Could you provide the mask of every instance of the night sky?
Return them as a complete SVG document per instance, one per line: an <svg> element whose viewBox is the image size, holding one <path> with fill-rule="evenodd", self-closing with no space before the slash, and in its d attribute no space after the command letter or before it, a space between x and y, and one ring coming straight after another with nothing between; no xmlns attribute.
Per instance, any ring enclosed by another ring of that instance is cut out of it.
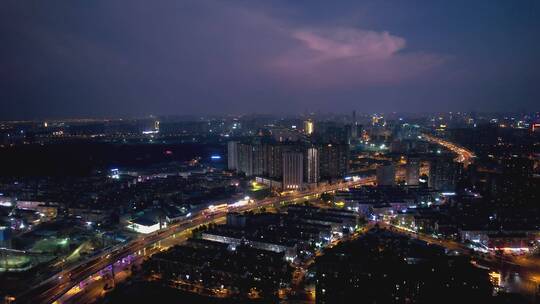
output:
<svg viewBox="0 0 540 304"><path fill-rule="evenodd" d="M470 1L449 0L402 1L339 1L317 0L295 1L125 0L30 1L2 0L0 6L0 119L19 119L81 117L122 117L171 114L207 114L341 112L438 111L504 111L539 110L540 100L540 1Z"/></svg>

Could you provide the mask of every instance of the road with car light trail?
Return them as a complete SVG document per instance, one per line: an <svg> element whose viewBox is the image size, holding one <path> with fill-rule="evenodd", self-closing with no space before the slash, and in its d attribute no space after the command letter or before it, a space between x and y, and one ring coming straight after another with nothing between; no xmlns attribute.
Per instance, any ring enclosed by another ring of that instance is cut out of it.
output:
<svg viewBox="0 0 540 304"><path fill-rule="evenodd" d="M194 228L201 225L211 223L217 221L224 220L226 212L220 212L212 214L204 214L200 213L187 220L182 221L171 225L163 229L148 235L142 236L122 246L113 248L56 274L35 287L31 288L26 292L16 297L16 303L30 303L34 304L45 303L49 304L54 302L76 285L94 274L127 256L134 254L148 255L147 251L151 249L156 244L175 235ZM332 184L323 185L311 190L293 192L280 196L268 198L251 203L244 206L236 207L234 211L241 212L253 210L264 207L300 200L305 197L357 186L375 184L375 177L371 176L362 179Z"/></svg>

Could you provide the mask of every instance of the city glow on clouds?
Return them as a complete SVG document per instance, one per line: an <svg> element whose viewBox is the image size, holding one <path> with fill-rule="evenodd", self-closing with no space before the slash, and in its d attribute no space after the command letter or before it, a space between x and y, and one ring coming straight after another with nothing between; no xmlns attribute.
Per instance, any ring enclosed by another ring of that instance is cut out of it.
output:
<svg viewBox="0 0 540 304"><path fill-rule="evenodd" d="M539 93L534 83L538 83L538 52L540 45L536 38L540 21L532 17L527 5L513 5L512 15L501 17L506 1L491 1L489 6L479 3L468 3L465 9L457 9L452 1L443 4L428 1L421 7L414 7L402 1L365 2L361 1L272 1L164 0L150 4L145 0L115 1L96 0L91 2L67 1L54 6L47 2L8 1L0 13L1 42L0 57L0 97L4 110L0 114L2 119L31 119L39 117L100 116L134 116L152 113L280 113L285 110L291 113L308 110L332 111L360 107L366 111L412 111L484 108L507 108L511 99L524 108L535 108Z"/></svg>
<svg viewBox="0 0 540 304"><path fill-rule="evenodd" d="M292 29L289 34L298 42L275 60L274 67L282 76L291 80L293 84L305 86L328 87L354 85L392 84L413 78L443 63L445 57L434 54L412 53L403 54L399 53L407 47L405 38L393 35L386 31L380 32L349 27L344 28Z"/></svg>
<svg viewBox="0 0 540 304"><path fill-rule="evenodd" d="M328 60L344 58L358 58L361 60L367 60L385 58L391 56L398 51L404 48L406 43L404 38L391 35L387 32L378 33L378 32L349 28L339 28L334 30L325 29L321 30L298 30L293 32L293 37L304 43L306 47L317 52L317 56L319 60Z"/></svg>

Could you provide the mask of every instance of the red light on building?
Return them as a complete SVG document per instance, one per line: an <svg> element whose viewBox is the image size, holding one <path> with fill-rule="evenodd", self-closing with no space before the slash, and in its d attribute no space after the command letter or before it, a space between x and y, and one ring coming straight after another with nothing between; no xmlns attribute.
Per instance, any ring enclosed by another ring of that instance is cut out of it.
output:
<svg viewBox="0 0 540 304"><path fill-rule="evenodd" d="M166 150L164 153L167 155L171 155L174 153L170 150Z"/></svg>
<svg viewBox="0 0 540 304"><path fill-rule="evenodd" d="M532 130L533 132L540 131L540 123L536 123L532 124Z"/></svg>

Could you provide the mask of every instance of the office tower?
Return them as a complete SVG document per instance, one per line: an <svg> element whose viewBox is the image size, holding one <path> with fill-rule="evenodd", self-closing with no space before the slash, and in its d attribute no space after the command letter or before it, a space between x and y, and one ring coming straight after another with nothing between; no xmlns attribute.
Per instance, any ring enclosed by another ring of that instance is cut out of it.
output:
<svg viewBox="0 0 540 304"><path fill-rule="evenodd" d="M348 173L349 165L349 144L325 144L318 147L319 160L319 165L320 179L330 180L343 177Z"/></svg>
<svg viewBox="0 0 540 304"><path fill-rule="evenodd" d="M306 172L306 182L309 183L317 183L319 180L319 154L317 148L311 147L307 149L305 158L306 160L306 166L305 164Z"/></svg>
<svg viewBox="0 0 540 304"><path fill-rule="evenodd" d="M378 167L376 172L377 176L377 184L380 186L394 186L395 184L395 178L396 172L395 165L391 163L387 163L382 165Z"/></svg>
<svg viewBox="0 0 540 304"><path fill-rule="evenodd" d="M409 157L407 161L407 163L405 167L406 171L406 176L405 180L407 185L411 186L415 186L419 185L420 171L420 159L416 157Z"/></svg>
<svg viewBox="0 0 540 304"><path fill-rule="evenodd" d="M238 142L234 141L229 141L227 145L228 166L229 171L230 170L237 170L238 168L238 152L237 148L238 146Z"/></svg>
<svg viewBox="0 0 540 304"><path fill-rule="evenodd" d="M298 152L284 152L283 155L283 188L286 190L297 190L302 188L303 178L303 157L302 153Z"/></svg>
<svg viewBox="0 0 540 304"><path fill-rule="evenodd" d="M304 131L306 135L311 135L314 131L314 124L312 120L311 119L307 119L309 120L304 121Z"/></svg>

